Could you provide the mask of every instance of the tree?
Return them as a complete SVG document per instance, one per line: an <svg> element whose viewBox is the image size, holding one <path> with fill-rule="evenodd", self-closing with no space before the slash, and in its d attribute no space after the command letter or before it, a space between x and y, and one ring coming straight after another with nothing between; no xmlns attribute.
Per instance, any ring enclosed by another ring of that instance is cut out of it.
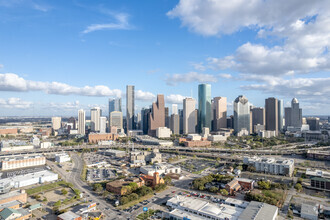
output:
<svg viewBox="0 0 330 220"><path fill-rule="evenodd" d="M299 183L297 183L294 188L299 192L303 189L302 185Z"/></svg>
<svg viewBox="0 0 330 220"><path fill-rule="evenodd" d="M120 202L122 205L126 204L130 201L129 200L126 196L122 196L124 197L121 197Z"/></svg>
<svg viewBox="0 0 330 220"><path fill-rule="evenodd" d="M302 178L298 178L297 183L300 183L301 184L303 180Z"/></svg>
<svg viewBox="0 0 330 220"><path fill-rule="evenodd" d="M270 182L262 181L258 181L258 185L259 189L264 189L268 190L272 187L271 186Z"/></svg>
<svg viewBox="0 0 330 220"><path fill-rule="evenodd" d="M103 190L103 188L101 184L97 183L93 185L93 190L97 192L99 192Z"/></svg>
<svg viewBox="0 0 330 220"><path fill-rule="evenodd" d="M58 201L54 203L55 208L56 207L61 206L61 201L59 199Z"/></svg>
<svg viewBox="0 0 330 220"><path fill-rule="evenodd" d="M211 186L209 189L209 191L214 193L218 191L218 188L214 186Z"/></svg>
<svg viewBox="0 0 330 220"><path fill-rule="evenodd" d="M220 191L221 195L226 196L229 194L227 190L225 189L221 189Z"/></svg>
<svg viewBox="0 0 330 220"><path fill-rule="evenodd" d="M136 182L132 182L128 184L130 185L128 186L130 186L132 191L134 191L138 188L138 184Z"/></svg>
<svg viewBox="0 0 330 220"><path fill-rule="evenodd" d="M62 195L67 195L68 191L66 189L62 189L61 191Z"/></svg>
<svg viewBox="0 0 330 220"><path fill-rule="evenodd" d="M163 178L166 185L170 185L172 180L170 176L166 176Z"/></svg>
<svg viewBox="0 0 330 220"><path fill-rule="evenodd" d="M133 201L138 199L139 198L138 194L134 193L133 193L129 195L128 196L129 201Z"/></svg>
<svg viewBox="0 0 330 220"><path fill-rule="evenodd" d="M243 167L241 165L240 165L235 168L242 171L243 169Z"/></svg>

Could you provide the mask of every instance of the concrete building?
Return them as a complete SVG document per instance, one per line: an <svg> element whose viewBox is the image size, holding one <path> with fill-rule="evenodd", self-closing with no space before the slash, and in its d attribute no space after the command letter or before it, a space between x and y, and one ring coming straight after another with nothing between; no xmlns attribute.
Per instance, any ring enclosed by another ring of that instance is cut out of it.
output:
<svg viewBox="0 0 330 220"><path fill-rule="evenodd" d="M126 132L129 130L134 130L135 128L134 116L135 112L134 113L135 103L135 87L132 85L127 85L126 88L126 124Z"/></svg>
<svg viewBox="0 0 330 220"><path fill-rule="evenodd" d="M303 109L299 108L299 103L297 99L295 98L293 98L291 102L291 107L285 108L285 125L287 130L289 128L287 127L299 128L299 130L302 126L302 110Z"/></svg>
<svg viewBox="0 0 330 220"><path fill-rule="evenodd" d="M244 96L241 95L237 97L234 102L234 129L236 135L244 129L249 133L250 131L250 105L247 98Z"/></svg>
<svg viewBox="0 0 330 220"><path fill-rule="evenodd" d="M275 131L271 131L261 130L259 131L258 132L258 136L259 136L263 138L269 138L274 137L276 136L276 132Z"/></svg>
<svg viewBox="0 0 330 220"><path fill-rule="evenodd" d="M171 114L178 114L178 105L176 104L172 104L172 109Z"/></svg>
<svg viewBox="0 0 330 220"><path fill-rule="evenodd" d="M169 122L170 123L169 108L167 107L165 107L165 111L164 115L165 119L165 127L170 128Z"/></svg>
<svg viewBox="0 0 330 220"><path fill-rule="evenodd" d="M0 195L0 205L1 205L12 202L17 201L18 201L23 204L27 203L27 192L26 194L25 190L14 190Z"/></svg>
<svg viewBox="0 0 330 220"><path fill-rule="evenodd" d="M82 220L83 218L75 213L71 211L67 211L67 212L61 214L57 216L57 220Z"/></svg>
<svg viewBox="0 0 330 220"><path fill-rule="evenodd" d="M146 135L139 135L135 136L137 142L138 142L145 145L151 145L168 146L173 146L173 142L169 140L162 140Z"/></svg>
<svg viewBox="0 0 330 220"><path fill-rule="evenodd" d="M195 110L196 103L195 99L191 98L185 98L183 101L183 134L197 133L196 132L197 121L197 117L196 108Z"/></svg>
<svg viewBox="0 0 330 220"><path fill-rule="evenodd" d="M81 135L85 135L85 111L82 109L81 108L78 112L78 133Z"/></svg>
<svg viewBox="0 0 330 220"><path fill-rule="evenodd" d="M126 156L126 152L125 151L117 150L110 149L102 152L100 153L103 154L107 156L121 157L125 157Z"/></svg>
<svg viewBox="0 0 330 220"><path fill-rule="evenodd" d="M261 107L253 107L250 109L251 119L251 124L253 134L258 132L256 125L257 126L263 126L262 130L265 130L265 120L266 122L265 115L265 109ZM260 130L261 127L259 127Z"/></svg>
<svg viewBox="0 0 330 220"><path fill-rule="evenodd" d="M156 129L160 127L165 127L165 106L164 95L159 95L161 94L157 95L157 101L152 104L152 109L150 114L149 115L149 126L148 135L155 137L156 135Z"/></svg>
<svg viewBox="0 0 330 220"><path fill-rule="evenodd" d="M278 175L292 176L294 169L294 159L278 160L274 158L262 158L254 156L255 157L244 157L243 162L245 164L255 167L255 168L257 172L261 172L273 174Z"/></svg>
<svg viewBox="0 0 330 220"><path fill-rule="evenodd" d="M178 114L172 114L171 117L170 124L170 128L173 134L180 134L180 118Z"/></svg>
<svg viewBox="0 0 330 220"><path fill-rule="evenodd" d="M146 161L148 163L161 163L162 161L162 156L158 149L153 149L153 151L152 152L146 151L131 151L130 154L130 162L133 167L146 165Z"/></svg>
<svg viewBox="0 0 330 220"><path fill-rule="evenodd" d="M100 131L98 132L102 133L106 133L107 123L107 118L105 117L100 117L99 125L100 127Z"/></svg>
<svg viewBox="0 0 330 220"><path fill-rule="evenodd" d="M170 129L166 127L158 127L156 130L156 137L159 138L169 138L171 137L171 133L172 133Z"/></svg>
<svg viewBox="0 0 330 220"><path fill-rule="evenodd" d="M102 134L98 133L91 133L88 135L88 139L89 143L93 143L95 144L101 141L111 141L109 140L113 141L118 139L118 134L112 133L106 133Z"/></svg>
<svg viewBox="0 0 330 220"><path fill-rule="evenodd" d="M200 84L198 87L198 120L199 132L202 132L202 128L207 127L210 129L211 129L211 117L212 113L211 102L211 85L209 84Z"/></svg>
<svg viewBox="0 0 330 220"><path fill-rule="evenodd" d="M59 163L67 162L71 160L70 156L66 153L62 153L60 154L56 154L55 157L55 161Z"/></svg>
<svg viewBox="0 0 330 220"><path fill-rule="evenodd" d="M137 183L138 187L144 186L145 184L144 180L142 178L134 177L133 178L129 178L117 180L110 182L109 181L106 185L106 190L110 192L112 192L118 195L123 195L127 194L127 188L124 186L128 186L131 182Z"/></svg>
<svg viewBox="0 0 330 220"><path fill-rule="evenodd" d="M60 129L61 127L61 117L53 117L51 118L52 124L52 128L54 131Z"/></svg>
<svg viewBox="0 0 330 220"><path fill-rule="evenodd" d="M265 105L266 123L266 130L269 131L275 131L275 134L278 135L279 128L278 121L279 123L278 110L278 101L276 98L272 97L271 98L267 98L265 101Z"/></svg>
<svg viewBox="0 0 330 220"><path fill-rule="evenodd" d="M34 146L23 141L17 140L9 140L7 141L1 141L0 144L0 151L3 152L20 151L30 150L34 149Z"/></svg>
<svg viewBox="0 0 330 220"><path fill-rule="evenodd" d="M283 100L278 99L278 125L279 131L283 131L284 127L284 109Z"/></svg>
<svg viewBox="0 0 330 220"><path fill-rule="evenodd" d="M100 125L101 109L99 107L95 107L91 109L91 131L98 132L100 131Z"/></svg>
<svg viewBox="0 0 330 220"><path fill-rule="evenodd" d="M320 129L320 122L319 124L320 119L316 117L308 117L306 120L307 124L309 125L309 129L312 131L319 131Z"/></svg>
<svg viewBox="0 0 330 220"><path fill-rule="evenodd" d="M225 97L215 97L213 100L214 106L213 113L214 117L213 122L213 129L214 131L218 131L222 128L227 128L227 98Z"/></svg>
<svg viewBox="0 0 330 220"><path fill-rule="evenodd" d="M117 129L123 129L123 116L122 112L116 111L114 111L110 113L110 120L109 127L117 127Z"/></svg>
<svg viewBox="0 0 330 220"><path fill-rule="evenodd" d="M320 219L318 217L319 212L318 214L318 206L314 205L311 205L303 203L301 207L301 210L300 217L304 219L312 220L316 220Z"/></svg>
<svg viewBox="0 0 330 220"><path fill-rule="evenodd" d="M38 155L27 155L25 156L3 156L0 158L1 168L3 171L8 170L24 168L29 167L45 165L46 163L46 159L44 156Z"/></svg>
<svg viewBox="0 0 330 220"><path fill-rule="evenodd" d="M157 173L158 171L159 175L174 174L181 174L181 168L173 165L172 164L162 163L155 163L157 164L142 166L140 168L140 172L147 175L152 176L153 176L156 171Z"/></svg>
<svg viewBox="0 0 330 220"><path fill-rule="evenodd" d="M142 108L141 113L141 129L143 132L143 134L148 134L149 126L148 128L149 124L149 115L151 111L149 108Z"/></svg>

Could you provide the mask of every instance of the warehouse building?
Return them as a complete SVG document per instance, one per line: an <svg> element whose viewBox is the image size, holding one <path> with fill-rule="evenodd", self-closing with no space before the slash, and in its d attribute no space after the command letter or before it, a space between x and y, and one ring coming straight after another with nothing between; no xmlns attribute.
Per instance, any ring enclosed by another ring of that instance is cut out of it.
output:
<svg viewBox="0 0 330 220"><path fill-rule="evenodd" d="M5 156L0 158L1 168L3 171L8 170L23 168L37 166L45 165L46 161L46 159L44 156L36 155L29 155L27 156Z"/></svg>
<svg viewBox="0 0 330 220"><path fill-rule="evenodd" d="M171 164L163 163L156 163L156 164L144 166L140 167L140 172L147 175L152 176L153 176L154 173L157 172L160 174L158 175L164 175L173 173L176 174L180 174L181 172L181 168L179 167L177 167Z"/></svg>
<svg viewBox="0 0 330 220"><path fill-rule="evenodd" d="M64 153L60 154L56 154L55 157L55 161L59 163L67 162L71 160L70 156L68 154Z"/></svg>

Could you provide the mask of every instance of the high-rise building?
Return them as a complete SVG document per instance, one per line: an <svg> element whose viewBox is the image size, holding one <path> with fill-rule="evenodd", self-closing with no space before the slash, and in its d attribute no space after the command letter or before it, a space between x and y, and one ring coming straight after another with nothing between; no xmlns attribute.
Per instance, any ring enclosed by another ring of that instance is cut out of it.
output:
<svg viewBox="0 0 330 220"><path fill-rule="evenodd" d="M291 102L291 107L289 107L285 108L285 124L286 128L289 127L297 128L301 128L302 126L302 110L303 109L299 108L299 103L297 99L295 98L293 98Z"/></svg>
<svg viewBox="0 0 330 220"><path fill-rule="evenodd" d="M251 113L251 120L252 132L255 133L258 131L254 128L256 128L255 126L259 125L264 126L264 127L263 131L265 128L265 109L261 107L254 107L250 109Z"/></svg>
<svg viewBox="0 0 330 220"><path fill-rule="evenodd" d="M134 116L135 98L135 90L134 92L135 87L131 85L127 85L126 90L126 122L127 126L126 127L127 131L126 132L129 130L133 130L135 129Z"/></svg>
<svg viewBox="0 0 330 220"><path fill-rule="evenodd" d="M309 129L312 131L316 131L320 130L319 120L320 120L319 118L315 117L308 117L306 120L307 124L309 125Z"/></svg>
<svg viewBox="0 0 330 220"><path fill-rule="evenodd" d="M237 97L234 102L234 130L236 134L238 134L244 130L245 133L249 133L250 129L250 105L248 99L244 96L241 95Z"/></svg>
<svg viewBox="0 0 330 220"><path fill-rule="evenodd" d="M140 112L136 114L136 129L141 130L142 129L141 125L142 127L142 116Z"/></svg>
<svg viewBox="0 0 330 220"><path fill-rule="evenodd" d="M180 122L179 121L180 126L179 133L182 134L183 134L183 123L184 125L183 120L183 109L178 109L179 120Z"/></svg>
<svg viewBox="0 0 330 220"><path fill-rule="evenodd" d="M95 107L91 109L91 130L94 132L99 132L100 130L100 124L101 110L99 107Z"/></svg>
<svg viewBox="0 0 330 220"><path fill-rule="evenodd" d="M167 107L165 107L165 127L170 128L170 123L169 108Z"/></svg>
<svg viewBox="0 0 330 220"><path fill-rule="evenodd" d="M198 126L199 124L199 131L201 134L203 126L208 128L211 129L211 117L212 113L211 102L211 85L209 84L200 84L198 87L198 99L199 97L198 104L198 110L199 118L198 116L199 121Z"/></svg>
<svg viewBox="0 0 330 220"><path fill-rule="evenodd" d="M52 117L51 121L52 119L52 128L53 130L57 130L61 128L61 117Z"/></svg>
<svg viewBox="0 0 330 220"><path fill-rule="evenodd" d="M170 124L170 128L173 134L180 134L180 118L178 114L172 114L171 117Z"/></svg>
<svg viewBox="0 0 330 220"><path fill-rule="evenodd" d="M178 114L178 105L176 104L172 104L172 110L171 114Z"/></svg>
<svg viewBox="0 0 330 220"><path fill-rule="evenodd" d="M100 119L98 120L100 120L99 124L100 128L100 131L98 132L102 133L106 133L106 131L107 125L106 127L107 122L107 118L105 117L100 117Z"/></svg>
<svg viewBox="0 0 330 220"><path fill-rule="evenodd" d="M149 117L150 117L149 115L151 111L150 108L142 108L141 113L142 128L140 129L142 130L144 134L148 134L149 122Z"/></svg>
<svg viewBox="0 0 330 220"><path fill-rule="evenodd" d="M283 100L280 100L279 98L278 103L278 125L279 131L283 131L284 125L284 109Z"/></svg>
<svg viewBox="0 0 330 220"><path fill-rule="evenodd" d="M271 131L275 131L275 134L278 135L279 126L278 125L279 120L278 117L278 101L276 98L272 97L265 99L265 105L266 123L266 129L264 130Z"/></svg>
<svg viewBox="0 0 330 220"><path fill-rule="evenodd" d="M212 100L214 100L214 117L213 121L214 123L213 128L215 131L219 131L222 128L227 128L227 98L225 97L216 97Z"/></svg>
<svg viewBox="0 0 330 220"><path fill-rule="evenodd" d="M196 133L197 120L196 109L196 103L195 99L191 98L185 98L183 101L183 134L189 134Z"/></svg>
<svg viewBox="0 0 330 220"><path fill-rule="evenodd" d="M165 127L165 106L164 95L160 94L158 94L157 97L157 101L152 104L152 109L150 114L149 115L149 127L148 134L151 136L156 136L156 129L160 127Z"/></svg>
<svg viewBox="0 0 330 220"><path fill-rule="evenodd" d="M112 127L117 127L117 129L123 129L123 113L119 111L114 111L110 113L109 125L110 129Z"/></svg>
<svg viewBox="0 0 330 220"><path fill-rule="evenodd" d="M73 126L71 129L75 130L76 128L76 119L74 117L70 117L68 120L68 123L71 123Z"/></svg>
<svg viewBox="0 0 330 220"><path fill-rule="evenodd" d="M113 99L109 99L109 113L113 112L114 111L118 111L122 112L122 99L120 98L111 98Z"/></svg>
<svg viewBox="0 0 330 220"><path fill-rule="evenodd" d="M78 134L85 135L85 111L82 109L81 108L78 112Z"/></svg>

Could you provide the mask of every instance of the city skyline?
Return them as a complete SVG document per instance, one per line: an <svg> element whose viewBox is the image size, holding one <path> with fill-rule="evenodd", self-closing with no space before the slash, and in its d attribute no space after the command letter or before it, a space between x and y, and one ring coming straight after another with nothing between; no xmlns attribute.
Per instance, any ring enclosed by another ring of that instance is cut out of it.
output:
<svg viewBox="0 0 330 220"><path fill-rule="evenodd" d="M238 95L245 95L254 106L264 106L264 100L270 96L284 101L282 107L290 107L292 98L298 99L304 115L328 115L330 87L329 64L329 28L330 6L324 1L313 2L285 1L278 5L275 1L254 1L247 10L243 1L231 2L197 1L148 1L141 3L126 1L101 1L96 4L93 0L82 3L67 1L32 1L0 1L0 12L3 16L0 26L4 34L0 36L0 89L2 96L0 100L1 116L76 116L78 109L84 109L87 117L91 108L100 107L104 113L108 112L108 98L122 98L123 103L122 110L126 109L125 89L126 85L135 85L135 113L152 104L156 99L157 94L164 94L166 107L176 104L182 110L182 100L188 96L198 100L198 84L205 83L211 84L212 90L211 97L227 97L228 117L233 111L233 102ZM272 8L272 16L265 15L262 8ZM237 13L245 16L237 18ZM200 17L200 22L196 22L196 17ZM299 9L292 12L291 7ZM225 7L227 13L221 13ZM141 13L144 9L149 13Z"/></svg>

